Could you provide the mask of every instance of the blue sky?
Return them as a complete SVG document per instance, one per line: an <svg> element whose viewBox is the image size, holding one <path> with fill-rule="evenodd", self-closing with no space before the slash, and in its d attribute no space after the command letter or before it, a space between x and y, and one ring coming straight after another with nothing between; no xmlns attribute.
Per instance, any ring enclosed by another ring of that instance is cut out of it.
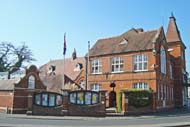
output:
<svg viewBox="0 0 190 127"><path fill-rule="evenodd" d="M157 1L149 0L0 0L0 41L12 42L13 44L18 45L24 42L27 44L32 51L37 61L33 63L39 66L46 63L50 60L57 59L62 59L64 31L67 33L67 50L66 57L70 57L75 47L78 55L79 56L83 56L86 54L88 46L88 41L90 41L92 46L98 39L108 37L116 36L127 31L132 27L137 28L141 27L145 30L149 30L156 29L163 25L166 33L169 18L172 12L173 12L177 22L181 35L183 41L187 47L186 52L187 70L189 73L189 50L190 28L190 18L189 14L190 10L189 6L190 2L189 0L161 0Z"/></svg>

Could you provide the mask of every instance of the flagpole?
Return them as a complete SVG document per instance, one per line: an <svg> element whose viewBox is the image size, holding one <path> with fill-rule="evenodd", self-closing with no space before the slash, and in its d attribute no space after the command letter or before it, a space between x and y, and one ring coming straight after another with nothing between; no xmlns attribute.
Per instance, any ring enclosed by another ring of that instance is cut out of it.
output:
<svg viewBox="0 0 190 127"><path fill-rule="evenodd" d="M66 33L64 33L64 41L63 54L64 58L63 63L63 80L62 89L65 89L65 62L66 48Z"/></svg>
<svg viewBox="0 0 190 127"><path fill-rule="evenodd" d="M90 41L88 41L88 55L86 61L86 86L85 90L88 90L88 71L89 59L89 55L90 45Z"/></svg>
<svg viewBox="0 0 190 127"><path fill-rule="evenodd" d="M65 83L65 56L64 54L63 65L63 84L62 89L64 89Z"/></svg>

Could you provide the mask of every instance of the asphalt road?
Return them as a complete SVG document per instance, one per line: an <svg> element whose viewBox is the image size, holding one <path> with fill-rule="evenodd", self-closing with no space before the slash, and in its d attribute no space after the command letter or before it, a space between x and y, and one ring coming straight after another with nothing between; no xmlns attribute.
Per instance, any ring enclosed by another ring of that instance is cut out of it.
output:
<svg viewBox="0 0 190 127"><path fill-rule="evenodd" d="M96 118L94 117L63 117L43 116L36 116L16 115L12 115L0 114L0 127L77 127L75 126L82 127L100 127L104 126L109 127L113 126L118 127L122 127L126 126L133 127L152 127L157 126L161 127L178 126L190 127L190 111L188 110L176 110L174 111L158 113L144 116L137 116L117 117Z"/></svg>

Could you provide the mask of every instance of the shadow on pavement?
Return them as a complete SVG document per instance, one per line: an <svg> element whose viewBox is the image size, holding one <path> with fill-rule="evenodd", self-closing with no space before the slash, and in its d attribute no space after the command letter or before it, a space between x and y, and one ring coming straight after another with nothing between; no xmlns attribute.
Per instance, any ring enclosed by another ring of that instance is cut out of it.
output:
<svg viewBox="0 0 190 127"><path fill-rule="evenodd" d="M190 114L190 109L184 108L174 108L176 109L165 110L157 112L150 114L147 115L156 116L168 117L173 116L180 116L178 117L183 116L189 116Z"/></svg>

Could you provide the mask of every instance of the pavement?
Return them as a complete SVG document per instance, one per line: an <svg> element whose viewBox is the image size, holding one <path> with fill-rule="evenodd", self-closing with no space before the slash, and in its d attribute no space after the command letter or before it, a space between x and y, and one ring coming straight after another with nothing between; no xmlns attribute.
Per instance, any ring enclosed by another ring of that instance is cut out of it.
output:
<svg viewBox="0 0 190 127"><path fill-rule="evenodd" d="M153 118L160 119L171 117L173 119L172 117L181 117L179 116L186 117L186 116L189 117L190 115L190 110L188 109L182 108L178 108L180 109L175 109L164 111L154 113L145 115L127 116L118 116L100 117L92 117L68 116L39 116L35 115L17 114L0 114L0 117L9 118L26 119L34 119L51 120L101 120L99 121L108 120L132 120L136 119L140 120L151 119L155 119ZM147 125L139 125L137 126L140 127L190 127L190 120L186 122L180 122L180 120L173 123L161 123L154 125L153 124ZM15 127L24 127L24 125L19 125ZM130 125L130 127L136 127L137 125ZM66 127L73 127L71 126L63 126ZM7 124L6 124L6 127L10 126ZM38 126L40 127L44 127L43 124L42 126ZM125 127L123 126L116 126L119 127ZM3 124L0 125L3 126ZM29 127L29 125L26 126ZM60 126L55 126L58 127ZM32 127L32 125L30 126ZM106 127L105 125L104 127Z"/></svg>
<svg viewBox="0 0 190 127"><path fill-rule="evenodd" d="M112 116L100 117L96 117L80 116L44 116L34 115L18 114L8 114L0 113L0 116L16 118L33 119L50 119L55 120L53 119L58 120L80 120L97 119L135 119L133 118L138 119L136 118L140 119L153 118L164 117L181 116L190 116L190 109L182 108L177 108L175 109L167 110L153 113L142 115L137 115L121 116Z"/></svg>

